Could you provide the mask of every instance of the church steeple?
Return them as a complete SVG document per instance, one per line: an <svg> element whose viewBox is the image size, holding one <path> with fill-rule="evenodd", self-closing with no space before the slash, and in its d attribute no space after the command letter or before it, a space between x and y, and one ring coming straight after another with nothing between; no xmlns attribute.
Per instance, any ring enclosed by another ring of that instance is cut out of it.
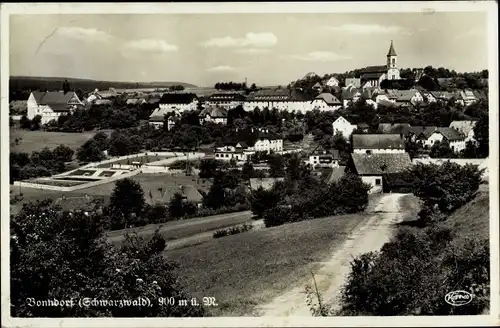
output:
<svg viewBox="0 0 500 328"><path fill-rule="evenodd" d="M391 40L390 48L388 53L387 56L387 57L396 56L397 56L397 55L394 48L393 44L393 40Z"/></svg>

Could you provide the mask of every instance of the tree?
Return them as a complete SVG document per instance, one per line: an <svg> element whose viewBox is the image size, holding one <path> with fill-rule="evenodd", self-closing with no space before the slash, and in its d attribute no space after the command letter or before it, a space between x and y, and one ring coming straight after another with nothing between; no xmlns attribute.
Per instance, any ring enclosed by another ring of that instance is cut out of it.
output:
<svg viewBox="0 0 500 328"><path fill-rule="evenodd" d="M474 137L478 144L477 155L484 158L489 156L489 117L487 113L480 116L474 128Z"/></svg>
<svg viewBox="0 0 500 328"><path fill-rule="evenodd" d="M174 263L170 263L162 253L167 242L158 234L147 239L127 234L122 248L105 242L101 223L104 218L97 213L61 212L48 201L37 203L27 203L18 215L12 216L10 226L10 286L11 316L16 317L112 317L203 316L205 309L201 306L167 306L158 302L160 298L167 299L172 296L176 301L189 298L177 281ZM78 306L78 300L84 298L106 300L134 300L141 298L150 300L152 306L102 306L92 307ZM74 300L74 306L30 306L30 297L39 300Z"/></svg>
<svg viewBox="0 0 500 328"><path fill-rule="evenodd" d="M212 178L215 174L219 166L219 164L217 160L213 159L202 159L200 162L200 168L199 177L203 179Z"/></svg>
<svg viewBox="0 0 500 328"><path fill-rule="evenodd" d="M478 153L476 143L473 141L470 140L466 142L466 146L461 155L462 158L476 158L478 157Z"/></svg>
<svg viewBox="0 0 500 328"><path fill-rule="evenodd" d="M250 162L246 162L243 164L242 171L242 179L247 181L255 176L255 171L253 166Z"/></svg>
<svg viewBox="0 0 500 328"><path fill-rule="evenodd" d="M40 129L42 117L40 115L36 115L31 121L31 130L38 130Z"/></svg>
<svg viewBox="0 0 500 328"><path fill-rule="evenodd" d="M283 177L285 174L285 161L283 157L283 156L276 154L272 154L268 157L269 173L271 177Z"/></svg>
<svg viewBox="0 0 500 328"><path fill-rule="evenodd" d="M110 138L108 146L109 148L109 154L113 156L122 156L131 154L136 153L140 150L140 144L138 144L137 139L133 137L129 137L121 133L113 132ZM132 142L135 140L137 142Z"/></svg>
<svg viewBox="0 0 500 328"><path fill-rule="evenodd" d="M27 117L26 115L23 115L20 120L20 127L23 129L30 129L31 127L31 122Z"/></svg>
<svg viewBox="0 0 500 328"><path fill-rule="evenodd" d="M103 153L99 148L98 143L94 140L90 139L92 140L87 141L82 147L78 148L77 153L77 159L82 162L96 162L100 161L104 158L104 154Z"/></svg>
<svg viewBox="0 0 500 328"><path fill-rule="evenodd" d="M456 157L448 142L444 139L441 141L436 141L431 148L429 156L432 158L452 158Z"/></svg>
<svg viewBox="0 0 500 328"><path fill-rule="evenodd" d="M137 182L129 178L116 181L112 194L111 194L109 207L110 211L113 215L112 220L112 226L116 228L123 228L134 222L130 222L133 217L142 214L145 204L145 200L143 191L141 185Z"/></svg>
<svg viewBox="0 0 500 328"><path fill-rule="evenodd" d="M184 200L182 196L179 192L176 192L172 197L169 203L168 207L168 211L171 217L174 218L180 218L184 216L186 214L184 210Z"/></svg>
<svg viewBox="0 0 500 328"><path fill-rule="evenodd" d="M260 187L256 190L252 191L250 198L251 209L254 215L261 217L264 215L265 211L270 209L276 206L280 199L278 193L273 190L266 190Z"/></svg>
<svg viewBox="0 0 500 328"><path fill-rule="evenodd" d="M60 145L53 150L53 155L56 160L62 162L68 162L72 161L73 156L74 152L72 149L64 145Z"/></svg>

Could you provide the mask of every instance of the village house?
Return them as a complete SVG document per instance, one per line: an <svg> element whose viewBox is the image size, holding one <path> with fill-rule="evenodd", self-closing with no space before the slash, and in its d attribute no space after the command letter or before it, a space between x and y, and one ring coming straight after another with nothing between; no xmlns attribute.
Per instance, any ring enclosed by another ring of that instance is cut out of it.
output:
<svg viewBox="0 0 500 328"><path fill-rule="evenodd" d="M37 115L41 115L41 124L46 124L53 120L57 120L60 116L69 114L79 108L84 108L84 104L78 97L75 92L69 91L65 92L61 91L57 92L45 92L33 91L30 95L27 102L27 118L31 120Z"/></svg>
<svg viewBox="0 0 500 328"><path fill-rule="evenodd" d="M351 135L353 131L357 129L357 125L356 124L352 124L344 118L345 117L339 116L332 124L333 135L334 134L341 133L344 137L344 138L348 139Z"/></svg>
<svg viewBox="0 0 500 328"><path fill-rule="evenodd" d="M410 140L419 144L420 146L425 148L426 143L428 139L432 134L438 127L436 126L411 126L409 134L409 140Z"/></svg>
<svg viewBox="0 0 500 328"><path fill-rule="evenodd" d="M313 85L312 89L317 92L319 93L323 91L323 87L320 82L315 82L317 83Z"/></svg>
<svg viewBox="0 0 500 328"><path fill-rule="evenodd" d="M399 134L352 134L353 150L354 153L374 154L385 153L405 153L405 140L403 135Z"/></svg>
<svg viewBox="0 0 500 328"><path fill-rule="evenodd" d="M401 173L411 166L411 160L409 154L404 152L402 153L377 153L373 154L361 153L352 153L346 165L346 172L350 172L356 174L361 178L363 182L371 186L369 193L378 193L383 192L383 186L384 176Z"/></svg>
<svg viewBox="0 0 500 328"><path fill-rule="evenodd" d="M452 128L448 127L438 127L427 139L425 142L425 146L431 148L436 142L446 140L449 144L450 149L456 153L458 153L465 149L466 137L465 135Z"/></svg>
<svg viewBox="0 0 500 328"><path fill-rule="evenodd" d="M211 122L217 124L221 124L226 125L227 123L227 111L225 108L216 106L210 106L202 110L200 114L199 113L200 124L204 124L206 122Z"/></svg>
<svg viewBox="0 0 500 328"><path fill-rule="evenodd" d="M252 112L256 108L262 110L266 108L270 110L275 109L282 111L301 113L305 114L307 112L312 110L312 106L311 104L312 98L300 89L294 89L290 90L285 88L277 88L275 89L266 89L260 90L248 96L243 105L243 109L247 112Z"/></svg>
<svg viewBox="0 0 500 328"><path fill-rule="evenodd" d="M161 111L161 116L170 112L174 112L181 113L185 111L192 111L197 109L199 101L197 96L193 93L164 93L160 99L159 104L159 108Z"/></svg>
<svg viewBox="0 0 500 328"><path fill-rule="evenodd" d="M227 110L233 109L243 104L245 100L245 96L239 93L218 93L208 96L205 100L205 106L209 107L214 106L222 107Z"/></svg>
<svg viewBox="0 0 500 328"><path fill-rule="evenodd" d="M168 114L160 114L162 113L161 109L157 108L153 112L150 116L149 120L149 124L155 128L158 129L164 127L165 117ZM170 131L175 125L178 120L180 120L180 114L177 113L173 113L168 116L167 123L167 130Z"/></svg>
<svg viewBox="0 0 500 328"><path fill-rule="evenodd" d="M309 165L314 169L319 168L331 168L339 166L340 155L338 150L326 150L322 145L318 145L309 155L305 163Z"/></svg>
<svg viewBox="0 0 500 328"><path fill-rule="evenodd" d="M477 100L472 90L465 90L461 91L457 91L457 93L455 97L456 99L456 103L460 104L462 106L468 106L476 102Z"/></svg>
<svg viewBox="0 0 500 328"><path fill-rule="evenodd" d="M414 89L411 90L400 90L396 91L396 97L397 95L396 103L407 104L411 104L412 106L416 106L416 105L421 103L425 101L422 95L418 90Z"/></svg>
<svg viewBox="0 0 500 328"><path fill-rule="evenodd" d="M334 111L339 109L342 107L342 103L333 95L330 93L320 93L312 102L312 109L314 110L316 109L322 111Z"/></svg>
<svg viewBox="0 0 500 328"><path fill-rule="evenodd" d="M447 102L452 99L456 97L455 96L452 92L444 91L431 91L430 93L431 97L428 97L428 100L432 103L434 98L436 101Z"/></svg>
<svg viewBox="0 0 500 328"><path fill-rule="evenodd" d="M339 80L334 76L330 77L325 83L325 85L331 88L334 87L338 87L339 85Z"/></svg>
<svg viewBox="0 0 500 328"><path fill-rule="evenodd" d="M451 122L449 127L463 134L466 138L465 137L465 142L471 141L475 141L474 134L474 129L477 123L477 121L473 120L462 120L460 121L453 121Z"/></svg>
<svg viewBox="0 0 500 328"><path fill-rule="evenodd" d="M255 130L253 128L240 131L236 131L231 135L225 138L223 142L217 144L214 151L215 159L227 161L234 159L238 162L248 161L255 152L263 152L270 153L272 152L279 153L283 151L283 138L277 135L270 133L268 129L261 129Z"/></svg>

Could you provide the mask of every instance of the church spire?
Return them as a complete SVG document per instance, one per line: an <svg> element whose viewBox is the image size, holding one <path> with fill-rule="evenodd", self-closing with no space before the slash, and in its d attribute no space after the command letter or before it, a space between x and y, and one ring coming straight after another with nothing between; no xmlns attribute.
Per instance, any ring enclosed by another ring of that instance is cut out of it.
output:
<svg viewBox="0 0 500 328"><path fill-rule="evenodd" d="M393 40L391 40L390 48L389 51L387 55L388 57L391 56L397 56L396 52L395 52L393 44Z"/></svg>

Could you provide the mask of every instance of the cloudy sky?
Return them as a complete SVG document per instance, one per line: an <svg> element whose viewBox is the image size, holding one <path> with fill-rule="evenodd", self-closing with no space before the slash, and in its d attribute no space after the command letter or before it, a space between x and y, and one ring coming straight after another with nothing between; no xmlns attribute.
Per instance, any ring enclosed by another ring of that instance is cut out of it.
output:
<svg viewBox="0 0 500 328"><path fill-rule="evenodd" d="M342 14L248 14L118 15L35 15L10 15L10 75L75 77L116 81L181 81L203 86L211 86L217 81L243 81L246 77L249 83L264 85L286 84L312 71L320 74L341 72L370 65L384 65L390 41L394 41L400 67L442 66L459 71L471 71L487 69L487 16L483 13L450 13Z"/></svg>

